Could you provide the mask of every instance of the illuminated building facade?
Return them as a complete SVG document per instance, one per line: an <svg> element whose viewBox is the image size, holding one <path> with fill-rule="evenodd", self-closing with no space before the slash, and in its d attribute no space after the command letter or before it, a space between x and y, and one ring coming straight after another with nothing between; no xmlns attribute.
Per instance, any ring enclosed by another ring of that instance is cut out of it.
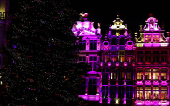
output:
<svg viewBox="0 0 170 106"><path fill-rule="evenodd" d="M146 22L146 24L143 29L140 29L140 37L138 40L136 37L136 49L135 51L136 63L135 67L136 73L135 81L136 80L135 94L136 104L140 104L144 105L148 104L149 105L169 105L169 56L169 49L170 51L169 44L169 37L165 38L164 35L164 30L161 29L158 24L158 20L157 19L153 17L149 17L145 22Z"/></svg>
<svg viewBox="0 0 170 106"><path fill-rule="evenodd" d="M78 53L79 57L78 62L85 62L91 64L91 69L84 78L84 84L82 84L81 91L79 96L86 100L91 101L96 101L98 105L108 104L132 106L133 105L165 105L163 106L169 105L169 55L169 37L165 38L164 35L164 31L159 27L157 19L151 16L145 21L146 23L143 29L141 24L140 27L140 36L141 37L137 38L137 33L135 33L135 43L130 39L132 38L130 34L128 34L127 24L123 25L123 21L117 16L116 20L113 21L113 25L109 29L109 33L102 40L100 25L98 22L98 27L96 30L93 26L93 22L89 22L87 19L87 13L81 15L82 21L78 21L73 27L72 31L78 37L76 44L81 46Z"/></svg>

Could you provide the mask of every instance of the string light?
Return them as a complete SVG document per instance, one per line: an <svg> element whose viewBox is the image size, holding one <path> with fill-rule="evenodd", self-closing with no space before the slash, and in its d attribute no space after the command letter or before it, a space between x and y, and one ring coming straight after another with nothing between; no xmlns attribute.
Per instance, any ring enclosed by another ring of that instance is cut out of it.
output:
<svg viewBox="0 0 170 106"><path fill-rule="evenodd" d="M9 41L9 46L5 47L5 51L10 57L6 66L8 69L3 77L6 82L6 90L8 97L12 99L14 105L21 105L20 102L24 105L35 105L33 104L41 105L38 103L52 103L57 105L55 106L66 106L71 105L71 103L75 106L79 104L79 98L76 94L77 92L76 83L78 83L80 74L84 73L87 66L87 64L78 64L74 62L76 57L72 54L76 49L74 45L76 39L69 28L75 23L70 18L76 13L68 11L70 6L68 6L69 2L63 2L63 0L42 0L38 2L33 0L30 1L25 1L21 2L21 8L15 15L9 31L6 36ZM17 46L13 49L13 42L15 42ZM6 101L8 103L12 101ZM65 78L62 76L66 76Z"/></svg>

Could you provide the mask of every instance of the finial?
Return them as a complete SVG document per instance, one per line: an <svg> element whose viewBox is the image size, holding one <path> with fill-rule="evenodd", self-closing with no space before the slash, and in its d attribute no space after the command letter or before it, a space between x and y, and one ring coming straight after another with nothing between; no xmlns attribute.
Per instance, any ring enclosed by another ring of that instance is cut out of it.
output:
<svg viewBox="0 0 170 106"><path fill-rule="evenodd" d="M100 28L100 23L98 23L98 27Z"/></svg>
<svg viewBox="0 0 170 106"><path fill-rule="evenodd" d="M84 13L83 15L83 11L82 13L78 14L82 16L80 17L86 18L88 15L88 13Z"/></svg>
<svg viewBox="0 0 170 106"><path fill-rule="evenodd" d="M83 17L83 12L79 14L79 15Z"/></svg>
<svg viewBox="0 0 170 106"><path fill-rule="evenodd" d="M135 37L137 37L137 31L135 34Z"/></svg>
<svg viewBox="0 0 170 106"><path fill-rule="evenodd" d="M119 12L117 15L117 18L119 18L120 14L119 16Z"/></svg>

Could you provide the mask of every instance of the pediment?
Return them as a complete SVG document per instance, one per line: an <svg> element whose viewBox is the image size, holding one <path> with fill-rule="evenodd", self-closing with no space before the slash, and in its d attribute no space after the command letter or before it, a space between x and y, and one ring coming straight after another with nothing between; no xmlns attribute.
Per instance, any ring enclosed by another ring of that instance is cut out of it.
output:
<svg viewBox="0 0 170 106"><path fill-rule="evenodd" d="M93 32L91 31L84 30L80 32L79 36L88 35L96 35L94 31Z"/></svg>

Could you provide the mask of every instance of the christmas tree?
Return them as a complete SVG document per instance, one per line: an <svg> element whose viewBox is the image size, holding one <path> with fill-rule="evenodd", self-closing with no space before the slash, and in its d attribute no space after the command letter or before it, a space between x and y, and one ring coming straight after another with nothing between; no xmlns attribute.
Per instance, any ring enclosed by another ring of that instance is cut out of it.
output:
<svg viewBox="0 0 170 106"><path fill-rule="evenodd" d="M83 63L77 63L77 48L75 45L76 38L71 31L71 29L74 23L74 19L73 18L76 12L70 8L69 0L42 0L38 1L30 0L25 1L21 0L18 2L20 6L17 12L13 16L13 20L8 32L7 31L6 37L9 44L3 49L4 53L8 55L8 62L6 66L6 70L2 77L6 86L6 96L3 100L8 104L15 105L38 106L44 106L48 105L53 106L69 106L67 105L79 106L85 104L86 101L78 97L78 87L81 83L80 81L81 75L85 74L88 70L90 65Z"/></svg>

